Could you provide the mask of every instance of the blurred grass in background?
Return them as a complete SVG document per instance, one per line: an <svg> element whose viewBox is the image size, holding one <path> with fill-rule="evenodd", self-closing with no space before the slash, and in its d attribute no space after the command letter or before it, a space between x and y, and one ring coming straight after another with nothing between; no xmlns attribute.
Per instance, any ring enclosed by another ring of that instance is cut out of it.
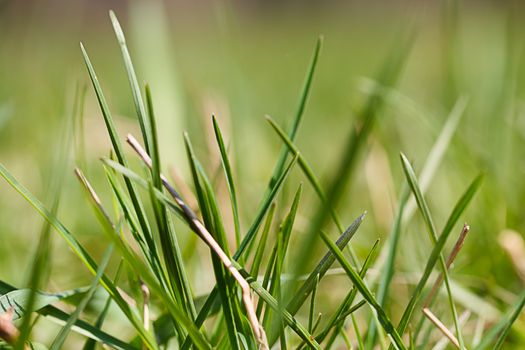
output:
<svg viewBox="0 0 525 350"><path fill-rule="evenodd" d="M200 158L216 160L204 165L212 175L220 162L215 148L209 146L212 134L211 113L216 115L231 144L240 200L241 217L250 218L266 185L281 143L263 117L269 115L282 124L292 119L310 54L319 34L324 35L324 45L297 144L322 180L335 172L333 165L356 118L355 113L373 88L375 72L403 30L414 24L417 36L398 89L386 92L388 102L370 139L368 153L360 158L356 179L345 192L338 210L345 225L366 209L370 213L353 242L358 254L365 254L376 239L387 237L404 176L398 155L403 150L419 169L457 100L463 96L469 103L427 195L436 222L442 224L461 192L481 169L487 171L484 185L464 217L473 229L453 270L453 278L496 306L513 303L523 284L504 250L497 243L498 234L507 229L525 233L523 206L525 199L525 144L523 39L525 7L517 1L416 2L412 1L352 1L226 2L214 1L0 1L0 160L34 193L44 198L53 160L61 146L63 130L72 118L76 90L85 91L83 144L74 151L84 156L71 161L71 171L64 176L59 216L96 257L102 256L100 229L72 173L73 165L85 161L85 172L105 186L98 158L108 155L109 143L78 47L79 40L88 48L122 135L128 130L138 135L131 95L117 44L107 15L111 7L120 17L140 81L151 84L159 126L163 165L174 165L183 176L188 173L181 132L188 129ZM42 219L2 181L0 195L0 279L20 286L27 282L27 272ZM90 282L89 275L61 240L54 238L49 289L75 287ZM399 276L420 271L431 245L427 241L422 220L416 214L413 224L406 227L397 264ZM209 267L194 251L194 237L181 242L198 295L207 291L214 282L191 273ZM317 200L310 186L306 186L297 229L304 231ZM338 287L339 277L327 277L335 288L318 292L342 295L348 283ZM292 185L283 192L290 201L296 188ZM300 171L292 175L304 181Z"/></svg>

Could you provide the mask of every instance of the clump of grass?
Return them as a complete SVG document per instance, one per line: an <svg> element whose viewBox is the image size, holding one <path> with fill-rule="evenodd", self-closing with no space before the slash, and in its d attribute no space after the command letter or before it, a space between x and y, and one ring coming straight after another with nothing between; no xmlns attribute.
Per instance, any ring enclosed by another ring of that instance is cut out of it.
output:
<svg viewBox="0 0 525 350"><path fill-rule="evenodd" d="M118 134L110 109L87 51L82 44L81 49L112 145L111 156L102 159L101 168L107 179L116 209L111 213L81 169L74 170L105 234L107 249L99 264L57 217L58 198L54 200L50 210L24 187L4 166L0 165L0 175L36 209L45 221L28 289L19 289L4 282L0 283L2 315L0 321L0 337L8 344L18 349L37 346L30 341L33 313L65 323L48 349L60 349L71 331L87 336L83 349L94 349L98 343L117 349L160 349L169 347L206 349L333 348L340 342L349 348L368 349L389 347L399 349L431 348L445 341L460 349L472 348L501 347L525 304L523 295L510 313L475 342L460 314L449 270L469 230L466 225L459 229L458 222L481 185L482 176L476 176L457 201L439 235L425 195L425 189L435 172L456 127L466 102L461 98L439 137L422 170L425 186L420 186L420 181L407 157L401 153L401 165L406 179L389 239L382 246L377 240L363 260L353 251L351 241L365 220L365 213L359 213L354 221L345 225L337 214L337 205L355 174L373 128L380 120L385 102L384 89L395 89L410 51L413 34L404 35L394 47L377 77L376 90L370 94L348 138L336 172L325 188L295 143L321 53L322 37L317 41L295 115L287 132L268 116L268 121L282 142L282 148L255 215L244 231L241 222L236 178L217 117L211 119L227 187L230 208L221 208L213 182L194 151L188 133L184 137L198 211L198 215L162 172L156 122L151 90L146 84L143 98L123 32L113 11L110 15L121 50L142 135L142 142L128 134L131 156L143 161L136 170L131 168L130 156ZM422 272L410 284L408 302L396 301L403 306L399 322L388 306L397 293L393 284L396 256L403 251L403 226L409 222L405 212L412 194L433 245ZM58 232L94 277L90 286L51 294L42 292L45 258L49 251L50 228ZM205 296L195 296L179 242L181 230L192 231L209 250L215 287ZM301 205L303 184L296 184L297 190L291 202L285 204L279 195L294 168L299 168L318 197L318 207L312 215L304 236L291 242ZM332 313L315 315L321 308L320 291L331 287L324 277L335 267L336 260L353 286ZM136 338L126 339L105 333L103 326L110 304L115 304L135 331ZM99 285L106 290L108 297L94 324L81 320L85 309ZM140 287L140 298L129 300L120 277L122 270L128 270ZM443 281L449 310L433 307ZM119 256L119 269L114 279L104 273L112 256ZM458 242L446 260L445 244L454 232L460 232ZM60 301L73 303L75 310L69 314L52 305ZM233 218L233 231L229 236L224 213L227 209ZM339 232L335 241L327 232L330 219ZM383 275L379 280L368 277L371 266ZM316 262L313 252L324 250L323 258ZM385 260L377 259L379 249L386 254ZM438 278L430 289L429 279ZM23 319L19 325L12 322L17 318ZM446 325L451 319L453 331ZM436 277L435 264L440 270Z"/></svg>

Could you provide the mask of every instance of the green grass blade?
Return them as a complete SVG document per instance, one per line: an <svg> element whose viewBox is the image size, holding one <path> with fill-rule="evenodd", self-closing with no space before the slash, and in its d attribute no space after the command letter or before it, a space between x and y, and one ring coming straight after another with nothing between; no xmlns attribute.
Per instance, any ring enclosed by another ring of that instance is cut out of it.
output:
<svg viewBox="0 0 525 350"><path fill-rule="evenodd" d="M302 192L302 185L300 185L294 197L291 207L282 224L277 237L277 244L276 257L271 278L271 283L269 292L273 295L282 309L284 307L282 297L281 283L282 273L284 266L284 261L287 251L291 234L298 208ZM279 317L280 313L277 314L278 317L272 321L272 314L267 308L264 320L263 327L270 330L269 340L270 346L276 341L278 336L282 336L284 333L284 327L281 327L282 319Z"/></svg>
<svg viewBox="0 0 525 350"><path fill-rule="evenodd" d="M79 288L75 289L54 293L48 293L38 292L34 293L31 289L13 289L0 295L0 314L6 313L9 309L13 309L14 314L13 315L12 320L16 320L27 317L31 312L40 310L50 305L66 299L85 294L87 290L86 288ZM33 309L28 309L26 305L29 298L31 298L31 294L34 294Z"/></svg>
<svg viewBox="0 0 525 350"><path fill-rule="evenodd" d="M224 170L231 203L235 234L236 243L236 247L239 247L241 238L240 235L240 223L238 205L236 192L235 185L233 180L233 176L229 159L226 148L224 144L222 133L214 115L212 118L215 135L220 152L222 165Z"/></svg>
<svg viewBox="0 0 525 350"><path fill-rule="evenodd" d="M338 228L340 232L345 231L333 207L327 201L326 196L322 189L319 181L315 175L311 167L304 158L297 147L280 126L270 117L266 115L266 119L278 135L288 148L293 155L298 157L298 163L301 169L308 180L323 203L329 207L331 216Z"/></svg>
<svg viewBox="0 0 525 350"><path fill-rule="evenodd" d="M394 275L394 265L401 233L401 226L405 208L409 198L409 187L405 184L402 189L398 207L389 236L389 241L387 257L382 272L377 293L377 300L382 307L386 307L386 297L390 287L390 284ZM366 349L372 349L376 341L376 323L374 319L375 318L372 314L369 324L369 330L367 334L366 341Z"/></svg>
<svg viewBox="0 0 525 350"><path fill-rule="evenodd" d="M121 50L122 56L127 74L131 89L136 110L140 127L147 152L151 155L153 150L153 141L151 138L152 131L151 130L151 125L147 117L145 108L141 93L141 91L127 46L125 37L119 22L113 11L108 12Z"/></svg>
<svg viewBox="0 0 525 350"><path fill-rule="evenodd" d="M317 41L305 81L300 97L299 104L288 135L290 140L294 140L301 122L304 111L311 87L319 56L322 48L323 38L319 37ZM278 181L278 178L282 175L288 153L287 147L283 146L273 172L267 191L267 193L271 192Z"/></svg>
<svg viewBox="0 0 525 350"><path fill-rule="evenodd" d="M315 304L316 302L317 291L319 283L319 275L317 275L314 287L312 290L310 302L309 312L308 323L308 330L311 334L312 333L314 325Z"/></svg>
<svg viewBox="0 0 525 350"><path fill-rule="evenodd" d="M151 170L152 176L152 180L154 188L150 187L150 198L152 202L157 223L164 260L172 289L174 288L174 293L180 302L185 308L191 319L195 319L196 315L195 306L191 295L188 281L179 245L177 239L173 224L170 220L164 203L156 198L155 189L159 192L163 191L162 186L160 156L158 145L157 129L150 88L146 84L146 98L151 136L151 152L152 165Z"/></svg>
<svg viewBox="0 0 525 350"><path fill-rule="evenodd" d="M442 231L440 236L431 253L428 260L423 273L416 287L413 292L410 300L404 312L397 328L399 333L404 333L417 303L419 300L424 287L441 252L453 228L479 188L482 182L483 176L479 174L473 181L458 201L452 211Z"/></svg>
<svg viewBox="0 0 525 350"><path fill-rule="evenodd" d="M271 279L272 272L274 268L275 262L277 258L277 253L278 249L277 242L275 242L268 260L265 271L263 277L262 283L262 287L266 290L270 289L268 287L270 283ZM261 314L265 303L259 301L257 307L257 315L259 318Z"/></svg>
<svg viewBox="0 0 525 350"><path fill-rule="evenodd" d="M125 177L128 178L136 183L145 190L149 190L149 185L148 181L143 178L133 171L110 159L102 158L102 162L108 167L114 170ZM169 209L179 217L183 218L184 216L181 210L172 200L172 199L162 192L156 189L154 189L155 196L165 204Z"/></svg>
<svg viewBox="0 0 525 350"><path fill-rule="evenodd" d="M363 280L348 262L339 249L336 244L331 241L324 232L321 232L321 237L325 243L336 257L338 261L341 265L356 288L367 302L377 313L379 321L385 331L390 337L392 342L397 348L402 350L406 348L399 334L386 314L384 310L379 304L369 289L368 289Z"/></svg>
<svg viewBox="0 0 525 350"><path fill-rule="evenodd" d="M336 259L333 253L329 251L325 254L321 260L310 274L306 281L301 286L290 300L287 306L287 310L293 315L295 315L313 289L318 275L319 280L321 280L329 269L332 266ZM357 218L352 223L339 238L336 243L340 250L347 246L351 239L357 231L365 217L366 213L364 213Z"/></svg>
<svg viewBox="0 0 525 350"><path fill-rule="evenodd" d="M343 301L339 306L336 312L331 316L326 325L324 329L316 336L316 340L320 343L322 343L328 335L332 329L336 327L341 320L341 316L350 308L357 294L357 290L354 285ZM378 239L369 252L359 272L359 276L364 279L371 265L376 252L379 245L379 241ZM340 250L342 248L339 246Z"/></svg>
<svg viewBox="0 0 525 350"><path fill-rule="evenodd" d="M252 275L257 276L259 272L260 267L264 253L266 245L268 244L268 238L269 232L271 227L275 212L275 203L273 203L270 208L264 225L262 233L260 237L258 246L256 250L255 254L250 271Z"/></svg>
<svg viewBox="0 0 525 350"><path fill-rule="evenodd" d="M289 312L282 308L276 299L254 278L248 274L249 273L239 267L239 270L243 276L248 282L250 286L264 303L269 307L276 312L280 312L283 320L297 335L311 347L315 349L321 349L319 345L305 327L296 320Z"/></svg>
<svg viewBox="0 0 525 350"><path fill-rule="evenodd" d="M125 167L129 166L128 165L122 146L107 103L101 87L92 64L86 51L83 45L80 44L83 57L103 115L105 124L116 156L119 163ZM130 179L125 177L124 180L140 225L143 236L149 251L150 259L153 263L154 269L161 270L160 260L145 212L139 197Z"/></svg>
<svg viewBox="0 0 525 350"><path fill-rule="evenodd" d="M405 175L413 193L426 225L433 245L435 246L438 240L437 232L431 216L430 211L421 191L414 172L407 158L402 153L400 155ZM460 327L459 319L450 287L450 280L445 260L441 252L439 252L438 258L442 271L446 289L454 323L457 338L461 349L465 349L462 333Z"/></svg>
<svg viewBox="0 0 525 350"><path fill-rule="evenodd" d="M229 257L227 240L220 216L217 202L209 181L198 161L194 153L191 143L187 134L185 134L185 144L198 201L206 229L214 235L214 239ZM210 249L214 272L221 301L226 330L227 330L230 347L234 349L240 349L239 340L237 336L237 326L236 321L240 316L235 314L236 309L233 301L235 293L235 288L229 281L229 275L221 261L214 252Z"/></svg>
<svg viewBox="0 0 525 350"><path fill-rule="evenodd" d="M123 213L133 238L140 248L150 267L152 267L152 271L156 274L158 280L165 284L166 284L166 279L164 276L164 272L156 268L155 262L151 260L151 256L148 252L148 249L141 235L139 234L140 230L140 225L135 217L133 208L128 202L127 198L117 180L115 175L116 171L109 171L115 169L108 167L104 167L105 171L106 177L112 189L114 197ZM118 163L114 162L121 167Z"/></svg>
<svg viewBox="0 0 525 350"><path fill-rule="evenodd" d="M255 235L259 227L271 204L274 200L286 178L287 178L297 160L297 155L291 161L285 169L281 174L277 180L269 193L265 196L253 221L251 226L246 234L243 238L240 245L237 250L233 256L234 259L237 260L241 257Z"/></svg>
<svg viewBox="0 0 525 350"><path fill-rule="evenodd" d="M104 254L101 262L98 266L97 272L91 284L89 289L86 294L82 299L80 303L75 310L70 316L64 327L62 327L60 331L53 341L49 349L50 350L57 350L61 349L72 327L79 317L93 296L103 274L108 264L110 259L113 252L113 245L110 245L106 250Z"/></svg>

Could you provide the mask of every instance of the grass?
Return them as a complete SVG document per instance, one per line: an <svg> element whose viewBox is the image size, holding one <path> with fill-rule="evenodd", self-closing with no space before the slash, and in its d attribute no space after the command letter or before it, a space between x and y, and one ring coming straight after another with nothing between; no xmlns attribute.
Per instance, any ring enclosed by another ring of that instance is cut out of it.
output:
<svg viewBox="0 0 525 350"><path fill-rule="evenodd" d="M322 64L323 37L316 41L296 110L284 129L274 117L265 117L281 146L252 215L243 215L243 190L252 183L243 184L238 169L245 165L232 149L236 145L226 137L218 116L210 115L209 124L217 157L201 157L194 133L183 133L189 172L186 180L194 192L189 194L165 175L160 138L161 132L150 85L140 86L122 28L114 12L109 14L122 56L141 137L139 141L130 133L124 142L119 133L118 126L85 45L81 44L81 51L111 145L96 169L87 170L87 157L78 146L75 174L97 221L97 239L106 249L102 257L89 249L59 216L61 179L66 174L68 145L90 141L71 140L73 127L64 127L64 143L57 158L50 194L42 202L0 163L0 176L45 219L29 276L28 288L18 288L0 280L0 337L5 347L55 349L71 346L67 338L75 336L77 348L94 349L103 345L118 349L198 349L341 348L370 349L432 349L444 345L461 349L482 349L524 345L524 327L519 317L525 303L523 294L507 305L495 305L502 311L498 320L487 320L475 311L478 291L463 280L452 263L465 252L461 247L469 228L459 221L469 219L467 207L478 199L483 177L479 169L456 179L465 189L453 194L457 200L446 220L440 219L445 209L436 210L429 190L452 146L468 101L461 97L453 104L458 90L452 53L447 51L447 100L451 110L424 161L420 173L403 152L397 164L400 193L388 236L369 245L355 244L370 216L374 221L382 213L364 214L366 201L353 197L354 202L363 206L355 219L345 222L348 215L341 215L366 162L383 124L390 104L403 106L397 89L411 56L417 30L412 28L399 34L378 71L347 136L335 142L344 145L328 177L322 180L298 142L317 71ZM52 229L56 231L91 276L90 282L75 289L46 294ZM208 266L196 272L195 262L184 254L187 240L193 239ZM40 342L35 334L50 321L58 322L60 329L50 342ZM84 96L79 84L74 109L75 128L82 129ZM423 251L418 266L402 269L405 255L415 257L413 250ZM196 294L198 278L213 278L213 286L201 294ZM131 331L127 334L110 331L107 324L124 322ZM418 245L411 245L408 233L427 231L429 243L417 236ZM89 310L98 292L104 295L102 307ZM457 20L457 7L449 8L448 21ZM448 253L455 232L460 242ZM495 296L484 296L486 304L493 307ZM90 180L96 172L106 183ZM482 252L469 252L469 258L478 259ZM112 265L116 271L114 279L106 273ZM459 296L457 285L461 286L466 299ZM400 128L410 130L410 125L400 123ZM472 225L472 234L483 229ZM337 284L345 286L339 294ZM108 316L118 314L120 320Z"/></svg>

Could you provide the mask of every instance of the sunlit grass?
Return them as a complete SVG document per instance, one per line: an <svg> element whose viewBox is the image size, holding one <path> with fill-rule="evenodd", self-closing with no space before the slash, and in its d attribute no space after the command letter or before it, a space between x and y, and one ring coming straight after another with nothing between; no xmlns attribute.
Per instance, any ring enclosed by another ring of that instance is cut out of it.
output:
<svg viewBox="0 0 525 350"><path fill-rule="evenodd" d="M486 320L477 308L479 290L466 283L452 265L457 253L474 261L483 257L484 251L455 251L452 260L445 261L453 235L465 231L462 220L472 223L473 232L484 232L482 217L492 214L467 212L469 203L479 201L483 166L452 171L445 177L456 184L442 191L458 203L441 209L445 200L434 200L436 189L431 182L445 175L440 170L445 158L460 162L464 136L458 126L467 106L467 99L456 96L458 86L447 88L447 98L459 98L445 122L427 122L436 129L428 151L402 148L375 134L388 119L389 105L403 110L408 106L398 93L399 82L410 59L417 29L400 33L384 60L352 123L341 124L349 135L330 142L343 148L325 147L311 130L307 149L317 148L331 158L333 169L320 175L300 141L305 115L317 72L322 66L322 37L315 44L296 111L283 129L272 117L267 117L271 129L277 134L281 149L273 165L242 159L249 152L234 152L235 142L227 138L220 125L220 116L208 116L219 163L202 156L192 140L207 142L204 129L196 128L183 136L189 171L186 181L193 191L185 199L165 173L166 165L161 163L160 134L154 111L154 95L147 84L142 92L120 24L112 11L110 15L121 51L142 141L138 141L130 134L124 144L111 106L85 46L80 47L111 144L107 153L97 155L103 160L87 172L86 140L79 139L76 175L96 215L97 241L108 249L100 262L58 215L58 194L46 206L1 164L0 175L46 220L31 269L28 289L18 289L2 281L2 305L6 322L4 341L20 349L34 340L32 313L65 324L49 344L34 343L43 348L61 348L72 331L87 337L83 348L90 349L100 342L118 349L204 348L239 349L353 347L359 349L386 348L409 349L438 347L442 343L461 348L499 348L505 344L522 344L524 328L519 319L525 298L520 296L514 306L495 302L501 297L491 279L484 303L502 311L499 319ZM383 199L394 202L395 212L389 236L380 241L374 231L373 244L365 248L354 243L365 225L383 213L362 214L370 203L363 190L356 190L370 143L379 141L391 156L403 150L402 157L391 164L400 197ZM90 284L70 292L45 294L48 268L45 260L49 253L49 229L54 229L93 277ZM246 200L243 190L251 185L250 179L240 175L239 168L252 163L268 169L269 177L251 215L242 207ZM185 259L183 239L195 234L197 245L209 248L209 256L198 257L211 263L211 269L196 270L194 260ZM112 334L104 326L110 303L116 306L134 335ZM434 276L446 286L434 297L447 303L447 308L421 302L432 286ZM398 262L419 260L407 235L416 233L426 256L406 272ZM85 313L99 283L108 297L102 309ZM210 279L215 286L201 295L195 294L195 279ZM67 174L68 162L61 159L54 169L58 180ZM78 88L74 117L81 119L84 96ZM414 126L402 119L397 126L402 137L414 131ZM329 296L335 283L352 286L342 295ZM118 266L116 278L110 278L105 272L110 265ZM54 306L61 302L74 306L67 313ZM89 181L95 173L107 180L106 184ZM427 154L413 165L407 160L415 155ZM496 239L485 233L482 240L495 245ZM350 211L357 207L356 219L346 221ZM454 77L453 64L449 62L447 73ZM72 142L64 142L62 150L67 153ZM462 288L462 297L457 297L457 284ZM449 212L447 220L440 219L444 212ZM482 280L486 271L478 271ZM13 324L10 318L22 318Z"/></svg>

